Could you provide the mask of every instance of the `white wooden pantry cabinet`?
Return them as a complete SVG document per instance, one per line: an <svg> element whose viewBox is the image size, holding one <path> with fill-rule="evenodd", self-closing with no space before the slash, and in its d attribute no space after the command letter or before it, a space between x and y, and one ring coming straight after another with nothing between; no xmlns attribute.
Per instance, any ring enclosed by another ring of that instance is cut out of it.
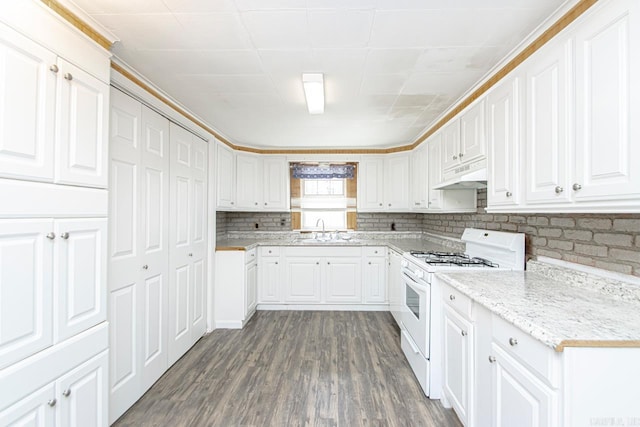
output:
<svg viewBox="0 0 640 427"><path fill-rule="evenodd" d="M640 158L640 123L633 118L640 116L640 59L636 53L640 47L640 3L631 0L599 1L577 20L518 67L488 94L489 162L488 210L494 211L551 212L640 212L640 172L633 160Z"/></svg>
<svg viewBox="0 0 640 427"><path fill-rule="evenodd" d="M0 293L3 302L0 311L0 425L22 425L33 421L39 425L107 426L107 356L108 338L106 289L107 229L107 135L109 92L109 53L68 25L40 2L25 1L0 3L0 105L5 106L0 111L0 199L4 201L0 208Z"/></svg>
<svg viewBox="0 0 640 427"><path fill-rule="evenodd" d="M204 334L206 327L207 189L207 143L116 88L111 93L110 172L110 208L109 291L111 332L110 337L110 422L115 421L179 358Z"/></svg>

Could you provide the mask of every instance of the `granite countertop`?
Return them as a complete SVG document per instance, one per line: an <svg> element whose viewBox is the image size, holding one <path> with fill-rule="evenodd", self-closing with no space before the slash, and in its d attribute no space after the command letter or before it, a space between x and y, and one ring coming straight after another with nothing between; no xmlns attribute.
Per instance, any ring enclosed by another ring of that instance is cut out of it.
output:
<svg viewBox="0 0 640 427"><path fill-rule="evenodd" d="M604 280L594 280L594 286L584 286L556 271L552 277L538 272L481 272L475 271L464 273L439 273L437 277L505 320L521 329L548 346L560 352L566 347L640 347L640 302L637 298L637 286L630 284L621 284L617 292L612 292L612 285L605 289L600 283Z"/></svg>

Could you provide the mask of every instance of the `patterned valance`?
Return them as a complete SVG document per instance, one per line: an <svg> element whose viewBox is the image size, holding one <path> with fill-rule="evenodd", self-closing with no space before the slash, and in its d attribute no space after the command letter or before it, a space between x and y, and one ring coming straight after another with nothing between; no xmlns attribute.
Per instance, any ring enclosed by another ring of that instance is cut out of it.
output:
<svg viewBox="0 0 640 427"><path fill-rule="evenodd" d="M292 164L293 172L293 177L299 179L330 179L335 178L346 179L353 179L355 169L354 165L320 165L298 164Z"/></svg>

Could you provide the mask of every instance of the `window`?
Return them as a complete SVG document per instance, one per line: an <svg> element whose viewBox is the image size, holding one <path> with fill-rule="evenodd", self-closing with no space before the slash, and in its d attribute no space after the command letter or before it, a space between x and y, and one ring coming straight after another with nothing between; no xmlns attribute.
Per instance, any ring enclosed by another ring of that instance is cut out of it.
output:
<svg viewBox="0 0 640 427"><path fill-rule="evenodd" d="M301 221L301 229L322 229L322 225L315 226L321 218L324 222L325 230L347 229L347 208L346 185L345 179L301 179L302 192L300 201Z"/></svg>

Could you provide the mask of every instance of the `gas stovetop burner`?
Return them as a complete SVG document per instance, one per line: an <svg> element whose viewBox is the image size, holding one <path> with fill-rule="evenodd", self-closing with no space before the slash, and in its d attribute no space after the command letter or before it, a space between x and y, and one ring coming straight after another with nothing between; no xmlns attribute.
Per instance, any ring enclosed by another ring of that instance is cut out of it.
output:
<svg viewBox="0 0 640 427"><path fill-rule="evenodd" d="M479 267L489 267L494 268L499 267L499 265L483 258L477 257L470 257L464 253L444 252L433 252L411 251L410 254L415 257L422 260L428 265L441 266Z"/></svg>

